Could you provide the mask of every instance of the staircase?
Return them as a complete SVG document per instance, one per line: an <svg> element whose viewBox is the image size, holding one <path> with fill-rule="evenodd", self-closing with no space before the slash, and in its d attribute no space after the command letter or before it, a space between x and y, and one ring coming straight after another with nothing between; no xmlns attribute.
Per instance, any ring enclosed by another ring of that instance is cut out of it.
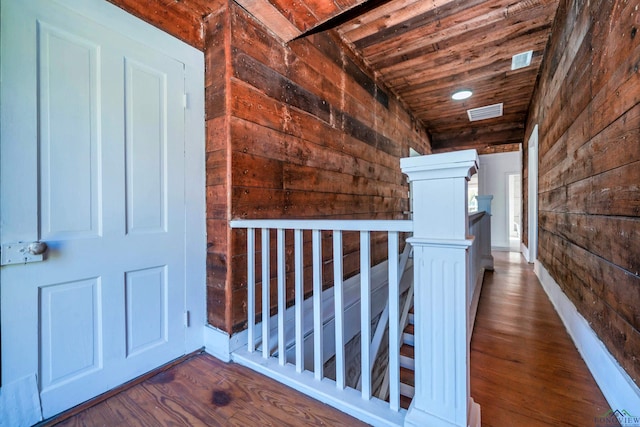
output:
<svg viewBox="0 0 640 427"><path fill-rule="evenodd" d="M413 285L413 262L409 263L408 260L412 253L411 248L407 244L401 258L402 272L405 273L405 266L410 273L407 277L410 282L408 291L401 308L401 313L399 324L402 331L398 344L399 354L400 376L399 380L400 408L408 409L414 396L415 380L414 334L414 310L413 306L414 302ZM389 395L390 391L389 384L389 366L387 366L384 379L376 397L380 399L389 401ZM388 323L388 317L382 318L378 325L378 329L384 328ZM388 305L384 312L388 314Z"/></svg>
<svg viewBox="0 0 640 427"><path fill-rule="evenodd" d="M414 312L413 307L409 310L408 322L403 332L400 350L400 392L401 398L400 402L403 409L408 409L414 395L415 370L414 349Z"/></svg>

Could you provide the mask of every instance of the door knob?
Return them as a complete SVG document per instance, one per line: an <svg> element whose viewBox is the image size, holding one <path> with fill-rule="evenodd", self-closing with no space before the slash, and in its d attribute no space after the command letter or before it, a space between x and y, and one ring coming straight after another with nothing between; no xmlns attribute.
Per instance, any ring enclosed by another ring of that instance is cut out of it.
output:
<svg viewBox="0 0 640 427"><path fill-rule="evenodd" d="M44 242L37 241L29 244L27 248L28 252L33 255L41 255L45 253L47 251L48 247L46 243Z"/></svg>
<svg viewBox="0 0 640 427"><path fill-rule="evenodd" d="M47 244L39 241L28 243L22 242L3 244L1 245L0 256L0 265L23 264L44 261L44 255L48 248Z"/></svg>

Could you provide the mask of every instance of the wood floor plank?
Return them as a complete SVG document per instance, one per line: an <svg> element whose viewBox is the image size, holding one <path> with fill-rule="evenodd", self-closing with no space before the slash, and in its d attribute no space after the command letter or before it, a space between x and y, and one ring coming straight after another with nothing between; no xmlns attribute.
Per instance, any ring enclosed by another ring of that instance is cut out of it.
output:
<svg viewBox="0 0 640 427"><path fill-rule="evenodd" d="M120 414L111 410L111 409L108 405L104 405L100 410L94 411L83 411L65 421L63 424L57 424L67 427L103 426L108 427L125 425L126 419L122 418Z"/></svg>
<svg viewBox="0 0 640 427"><path fill-rule="evenodd" d="M347 424L356 426L365 425L341 412L334 410L318 401L300 394L295 400L290 399L293 390L275 381L262 381L267 378L241 366L233 364L227 367L232 373L228 379L230 387L234 394L240 396L253 407L254 411L250 412L243 411L243 419L247 416L256 421L261 420L265 417L280 421L282 425L343 425ZM257 382L257 377L261 377Z"/></svg>
<svg viewBox="0 0 640 427"><path fill-rule="evenodd" d="M147 381L143 386L154 395L163 396L171 401L171 405L181 408L182 412L188 413L192 424L213 425L224 425L225 421L239 409L228 406L231 396L218 385L224 380L220 369L216 369L215 365L206 362L206 358L197 358L187 366L186 364L177 366Z"/></svg>
<svg viewBox="0 0 640 427"><path fill-rule="evenodd" d="M90 426L128 426L136 427L159 426L226 426L230 425L283 426L338 426L347 425L355 427L366 425L357 420L320 402L301 394L290 388L242 366L232 363L226 364L206 354L200 354L181 364L172 367L55 425L63 427Z"/></svg>
<svg viewBox="0 0 640 427"><path fill-rule="evenodd" d="M485 274L471 346L471 395L481 406L483 427L522 426L594 426L596 418L609 410L609 406L586 366L530 266L523 260L520 254L494 252L495 272Z"/></svg>
<svg viewBox="0 0 640 427"><path fill-rule="evenodd" d="M166 425L185 426L189 425L184 417L174 414L171 408L167 407L162 396L157 396L147 390L143 383L119 393L113 401L109 401L111 409L115 409L117 401L121 412L132 426Z"/></svg>

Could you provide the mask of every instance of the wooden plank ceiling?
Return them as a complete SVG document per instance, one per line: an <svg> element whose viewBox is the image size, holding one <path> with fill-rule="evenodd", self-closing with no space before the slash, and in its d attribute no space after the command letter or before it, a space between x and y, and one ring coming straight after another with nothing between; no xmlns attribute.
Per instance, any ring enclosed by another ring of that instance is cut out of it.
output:
<svg viewBox="0 0 640 427"><path fill-rule="evenodd" d="M375 74L378 80L400 99L430 133L434 152L476 148L481 152L517 151L517 144L523 142L525 121L533 90L559 0L234 0L286 42L320 31L334 31ZM157 8L156 21L175 21L176 34L200 47L203 42L201 28L195 23L225 2L220 0L109 0L140 16L140 8ZM503 117L469 122L467 110L503 102ZM510 70L512 55L533 50L531 66L514 71ZM470 89L474 95L465 101L453 101L450 96L458 89Z"/></svg>
<svg viewBox="0 0 640 427"><path fill-rule="evenodd" d="M286 42L316 31L333 29L376 74L388 89L401 99L417 119L421 121L430 133L434 151L447 151L474 147L484 152L517 150L517 143L523 142L526 115L552 24L559 0L367 0L235 0ZM503 102L503 117L470 122L466 110ZM533 50L531 66L511 71L512 55ZM471 89L473 96L465 101L453 101L450 96L458 89Z"/></svg>

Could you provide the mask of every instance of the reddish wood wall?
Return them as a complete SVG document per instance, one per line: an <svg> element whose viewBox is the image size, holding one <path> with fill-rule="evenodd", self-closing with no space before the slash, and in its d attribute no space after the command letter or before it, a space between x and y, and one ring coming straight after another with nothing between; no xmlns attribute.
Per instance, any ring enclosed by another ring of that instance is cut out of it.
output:
<svg viewBox="0 0 640 427"><path fill-rule="evenodd" d="M536 122L539 126L539 258L611 352L635 381L640 379L640 225L640 37L637 33L639 20L636 2L613 0L562 0L530 113L527 129L528 136Z"/></svg>
<svg viewBox="0 0 640 427"><path fill-rule="evenodd" d="M200 50L204 50L203 18L215 11L225 4L225 0L182 0L169 2L165 0L107 0L139 18L161 29L166 32Z"/></svg>
<svg viewBox="0 0 640 427"><path fill-rule="evenodd" d="M209 138L207 159L209 260L208 296L209 321L212 325L230 332L242 329L246 321L246 282L245 233L228 229L228 219L248 218L400 218L408 208L406 179L399 170L399 158L408 155L410 146L422 153L430 152L428 138L401 106L369 77L330 35L320 34L285 45L232 2L227 11L209 17L206 24L207 90L207 126ZM357 235L352 235L345 238L345 270L348 275L357 269ZM374 260L387 256L385 250L374 244ZM326 284L331 283L331 264L325 264ZM331 259L330 244L328 239L325 248L325 259ZM383 236L375 236L374 242L383 243ZM225 68L221 68L223 56L227 62Z"/></svg>

